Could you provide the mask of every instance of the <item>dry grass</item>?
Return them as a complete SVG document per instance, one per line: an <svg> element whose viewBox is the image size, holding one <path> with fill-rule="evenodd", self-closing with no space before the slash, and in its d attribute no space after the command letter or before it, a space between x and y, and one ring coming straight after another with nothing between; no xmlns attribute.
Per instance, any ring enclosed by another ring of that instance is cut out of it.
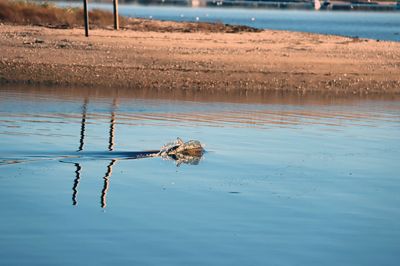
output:
<svg viewBox="0 0 400 266"><path fill-rule="evenodd" d="M0 0L0 22L21 25L35 25L56 28L71 28L83 26L83 10L80 8L59 8L51 4L40 4L21 1ZM247 32L256 32L261 30L250 27L230 25L221 23L205 23L183 22L177 22L161 21L145 19L129 18L119 16L120 24L121 28L138 31L176 32L224 32L228 33ZM106 28L113 26L113 15L111 12L95 9L89 12L89 23L91 28Z"/></svg>
<svg viewBox="0 0 400 266"><path fill-rule="evenodd" d="M36 25L63 28L71 28L83 25L83 10L80 8L59 8L51 4L46 3L44 4L31 3L23 1L18 1L0 0L0 21L10 23L22 25ZM113 16L111 12L95 9L89 12L89 23L91 27L105 27L113 25ZM126 19L120 17L120 22L123 26L126 20Z"/></svg>

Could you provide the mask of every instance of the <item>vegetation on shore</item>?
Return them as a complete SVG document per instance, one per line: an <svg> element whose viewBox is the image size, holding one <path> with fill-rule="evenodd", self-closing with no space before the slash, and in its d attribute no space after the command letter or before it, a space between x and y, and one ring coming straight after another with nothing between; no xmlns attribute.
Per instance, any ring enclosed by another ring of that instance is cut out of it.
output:
<svg viewBox="0 0 400 266"><path fill-rule="evenodd" d="M35 25L62 28L71 28L83 25L83 12L82 8L59 8L50 3L43 3L41 4L24 1L20 1L0 0L0 21L22 25ZM90 25L93 27L104 27L113 23L113 17L111 12L96 9L89 12L90 20ZM123 26L126 22L126 19L121 16L120 21Z"/></svg>
<svg viewBox="0 0 400 266"><path fill-rule="evenodd" d="M83 26L83 12L82 8L59 8L52 4L46 3L41 4L21 1L0 0L0 22L21 25L28 25L43 26L53 28L74 28ZM119 17L121 29L126 29L140 31L177 32L224 32L228 33L247 32L257 32L262 30L246 26L231 25L220 23L188 22L172 22L144 19L130 18L121 16ZM112 28L113 22L113 15L111 12L98 9L89 10L89 22L90 28Z"/></svg>

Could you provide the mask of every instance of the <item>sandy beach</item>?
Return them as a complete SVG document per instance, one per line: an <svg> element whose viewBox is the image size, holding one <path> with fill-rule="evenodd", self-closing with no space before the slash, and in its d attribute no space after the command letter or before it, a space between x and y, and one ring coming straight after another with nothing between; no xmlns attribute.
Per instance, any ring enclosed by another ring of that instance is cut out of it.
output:
<svg viewBox="0 0 400 266"><path fill-rule="evenodd" d="M160 31L142 29L113 31L109 29L97 29L91 30L89 39L83 36L83 29L55 29L33 26L0 25L0 83L26 83L48 85L117 87L135 89L173 90L175 88L191 90L229 91L236 90L249 91L258 90L301 92L322 92L364 94L400 94L400 43L334 36L269 30L258 32L238 32L234 33L201 31L197 32L167 31L176 24L167 25L165 21Z"/></svg>

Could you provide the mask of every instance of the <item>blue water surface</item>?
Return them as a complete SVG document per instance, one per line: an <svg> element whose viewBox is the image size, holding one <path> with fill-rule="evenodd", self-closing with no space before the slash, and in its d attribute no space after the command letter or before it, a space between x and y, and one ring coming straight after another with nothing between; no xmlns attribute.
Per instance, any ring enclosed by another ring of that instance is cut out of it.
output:
<svg viewBox="0 0 400 266"><path fill-rule="evenodd" d="M400 101L368 100L337 101L333 99L288 103L284 98L252 103L243 99L243 103L233 103L228 100L196 102L186 98L144 98L118 91L103 93L99 90L64 89L35 89L10 87L0 89L0 265L284 265L398 265L400 250L400 165ZM208 150L198 165L182 164L160 158L122 159L108 152L111 141L113 151L137 151L155 149L178 136L186 139L199 139Z"/></svg>
<svg viewBox="0 0 400 266"><path fill-rule="evenodd" d="M239 25L245 25L262 29L270 29L329 34L384 40L396 41L400 41L400 12L377 12L355 11L330 11L267 9L256 9L213 7L194 8L181 6L152 6L130 5L119 5L119 14L125 16L156 19L160 20L179 21L220 22ZM108 4L90 3L88 7L106 9L112 11L112 3ZM64 6L81 6L82 3L60 2L59 5Z"/></svg>

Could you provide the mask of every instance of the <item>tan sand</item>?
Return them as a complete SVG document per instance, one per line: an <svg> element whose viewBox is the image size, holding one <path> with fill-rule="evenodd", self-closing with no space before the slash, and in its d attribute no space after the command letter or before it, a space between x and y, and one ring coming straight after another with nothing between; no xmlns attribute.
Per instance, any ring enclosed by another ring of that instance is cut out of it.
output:
<svg viewBox="0 0 400 266"><path fill-rule="evenodd" d="M170 91L176 89L211 91L229 91L236 90L247 91L260 90L287 91L303 93L310 92L323 92L361 94L383 93L400 94L400 43L313 34L269 30L260 32L230 33L192 32L165 32L124 30L117 32L105 29L92 30L89 38L83 37L83 29L51 29L43 27L0 25L0 82L21 82L58 85L116 87Z"/></svg>

